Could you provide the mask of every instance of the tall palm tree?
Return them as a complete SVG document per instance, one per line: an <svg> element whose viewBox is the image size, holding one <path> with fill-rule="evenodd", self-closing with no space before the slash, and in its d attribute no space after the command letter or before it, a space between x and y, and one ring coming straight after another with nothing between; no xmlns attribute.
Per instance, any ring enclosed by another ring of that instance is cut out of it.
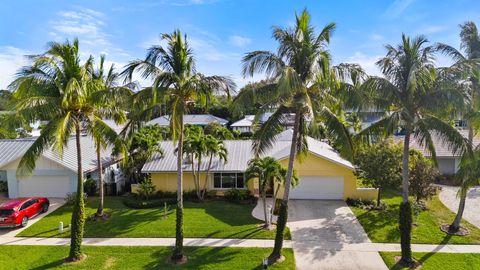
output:
<svg viewBox="0 0 480 270"><path fill-rule="evenodd" d="M412 261L410 240L412 219L409 198L409 154L410 140L412 135L425 146L431 154L436 164L436 156L432 136L432 131L456 152L467 148L466 142L460 133L452 126L435 115L439 108L444 108L448 101L462 104L462 95L454 89L444 89L438 82L437 72L433 64L433 47L426 46L427 40L423 35L412 39L403 34L401 43L395 47L391 45L386 46L387 54L376 63L380 68L385 77L372 77L364 83L364 88L375 93L373 101L377 107L387 109L390 113L361 132L360 135L383 133L389 135L393 134L397 129L402 128L405 133L403 152L402 179L402 202L400 206L400 216L399 223L401 234L402 257L401 262L409 265Z"/></svg>
<svg viewBox="0 0 480 270"><path fill-rule="evenodd" d="M475 135L478 131L475 127L479 128L480 120L480 36L476 25L472 22L467 22L460 26L461 49L463 49L464 53L448 45L441 43L436 44L436 49L446 55L451 57L454 63L449 69L453 74L457 74L459 83L465 90L465 94L467 107L463 115L468 124L468 140L471 145ZM461 187L459 191L459 195L460 199L459 206L456 216L449 228L449 231L455 233L459 230L465 206L467 193L470 188L478 182L477 178L471 174L465 173L460 174L466 177L471 176L467 178L460 179L461 183ZM471 158L469 155L464 153L463 161L471 165L473 163L464 160ZM463 170L469 170L467 165L462 166Z"/></svg>
<svg viewBox="0 0 480 270"><path fill-rule="evenodd" d="M29 57L33 64L20 70L17 79L9 86L14 89L14 94L19 100L16 106L17 113L30 121L49 119L48 124L42 130L40 135L22 157L18 169L18 173L30 173L35 167L35 162L42 153L51 147L58 152L62 153L69 140L71 135L75 135L77 154L77 189L75 202L72 214L71 244L68 260L75 261L82 259L81 246L84 231L85 213L83 195L83 171L82 167L81 138L82 128L86 127L90 134L100 134L108 140L116 133L101 120L105 115L103 110L97 109L105 106L105 99L101 98L96 81L92 77L93 69L93 59L91 55L82 65L79 56L79 43L76 38L73 42L59 43L53 42L48 44L48 50L42 54Z"/></svg>
<svg viewBox="0 0 480 270"><path fill-rule="evenodd" d="M132 96L129 87L118 86L119 74L115 72L113 63L106 71L105 64L105 56L101 55L98 69L93 72L92 76L97 86L96 88L97 92L91 94L97 98L103 100L104 105L100 107L95 108L99 114L112 119L118 124L123 124L126 120L126 115L122 105ZM109 143L109 141L115 140L117 149L123 153L127 151L119 137L115 138L115 134L109 134L109 138L104 138L105 134L100 132L93 134L96 149L97 159L97 166L99 178L98 181L99 202L96 214L97 217L103 217L104 201L104 177L101 156L101 152L105 150ZM127 158L129 156L124 154L123 157ZM90 130L96 130L95 128Z"/></svg>
<svg viewBox="0 0 480 270"><path fill-rule="evenodd" d="M279 42L277 53L266 51L255 51L246 54L243 59L243 76L251 76L255 73L265 73L269 79L265 83L253 85L240 91L232 105L235 113L241 114L243 108L247 108L251 104L262 104L257 112L256 120L267 111L274 109L274 113L254 134L253 152L257 155L263 154L276 141L276 135L282 131L286 113L294 113L295 115L284 195L280 205L275 244L274 249L268 258L271 264L281 258L284 233L288 215L288 201L295 161L298 155L306 154L308 147L306 138L309 128L316 129L318 123L323 123L330 134L334 136L340 143L345 145L346 153L351 152L352 146L348 130L336 116L329 107L338 101L331 94L331 90L344 85L338 82L342 79L351 78L351 74L358 74L362 73L358 66L345 64L333 67L329 64L331 57L327 49L331 34L335 28L335 24L331 23L322 29L320 33L316 36L314 27L310 24L310 15L307 10L296 16L296 22L294 27L285 28L273 27L273 38Z"/></svg>
<svg viewBox="0 0 480 270"><path fill-rule="evenodd" d="M188 111L188 105L193 102L198 102L204 105L207 100L214 94L220 92L230 93L235 86L231 79L220 76L206 76L196 71L193 52L188 43L186 36L182 36L180 31L176 30L171 34L164 34L160 37L166 42L166 46L153 46L149 49L145 59L130 62L122 73L131 81L134 72L139 71L143 78L153 80L153 85L139 93L139 97L149 99L149 105L144 108L145 115L156 109L166 100L166 107L170 114L170 126L173 142L177 144L177 197L176 220L176 243L171 259L176 262L187 260L183 253L183 158L184 122L183 117Z"/></svg>

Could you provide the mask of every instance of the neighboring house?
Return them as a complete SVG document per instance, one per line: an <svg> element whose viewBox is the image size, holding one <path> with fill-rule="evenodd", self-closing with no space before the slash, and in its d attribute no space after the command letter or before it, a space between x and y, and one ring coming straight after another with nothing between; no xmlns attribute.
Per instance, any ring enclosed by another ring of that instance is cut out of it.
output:
<svg viewBox="0 0 480 270"><path fill-rule="evenodd" d="M186 114L188 115L184 115L184 124L199 126L206 126L210 123L217 123L223 126L225 126L228 122L228 120L211 115L207 114L200 114L196 115L190 114ZM153 125L158 124L159 126L163 126L168 127L170 124L170 117L169 115L165 115L151 120L147 122L147 125Z"/></svg>
<svg viewBox="0 0 480 270"><path fill-rule="evenodd" d="M233 131L238 131L241 133L253 133L255 130L255 115L245 115L245 117L235 122L230 125ZM295 115L293 114L284 114L283 116L284 120L283 120L285 128L292 128L294 125L294 119ZM261 126L264 123L270 118L273 113L268 112L270 113L264 113L260 118L256 124L257 126Z"/></svg>
<svg viewBox="0 0 480 270"><path fill-rule="evenodd" d="M343 200L349 198L375 199L378 191L374 189L361 189L356 187L356 178L353 173L354 167L350 162L340 157L338 153L327 144L308 137L309 152L302 162L296 161L295 168L301 180L299 186L291 191L290 199L324 199ZM213 161L207 184L208 190L215 192L219 195L232 188L243 189L249 189L253 194L258 195L258 183L255 179L248 182L244 174L247 168L249 160L253 158L251 140L228 140L223 142L228 151L227 163L222 162L217 159ZM144 165L142 172L151 174L151 179L157 190L175 192L177 184L176 173L177 168L175 146L171 141L160 142L164 155L156 154ZM265 155L274 157L287 167L291 141L292 131L288 130L278 135L276 143ZM184 191L194 190L194 185L190 162L186 159L183 164L184 174ZM206 157L200 170L205 172L208 166ZM204 184L206 175L202 173L202 185ZM282 196L283 191L281 187L279 196Z"/></svg>
<svg viewBox="0 0 480 270"><path fill-rule="evenodd" d="M447 175L451 175L455 174L458 170L460 163L461 157L461 153L454 153L447 143L442 139L438 137L435 133L431 133L432 140L434 145L437 158L438 168L441 173ZM427 157L431 157L431 153L412 135L410 142L410 147L419 151L423 153L423 155ZM395 136L394 140L403 144L404 136ZM459 131L466 139L468 136L468 130L460 129ZM480 144L480 138L474 138L473 144L474 148Z"/></svg>
<svg viewBox="0 0 480 270"><path fill-rule="evenodd" d="M76 191L77 181L77 156L75 138L71 137L64 149L63 156L51 149L44 152L36 162L36 166L31 174L23 174L17 175L17 168L23 155L33 143L35 139L0 140L0 179L5 177L8 182L9 198L34 196L57 197L64 197L67 193ZM85 178L91 178L95 179L98 177L97 158L95 145L91 137L81 136L82 166ZM101 152L102 161L104 168L105 182L114 180L118 187L122 185L123 177L118 168L117 161L111 155L112 148L110 147Z"/></svg>

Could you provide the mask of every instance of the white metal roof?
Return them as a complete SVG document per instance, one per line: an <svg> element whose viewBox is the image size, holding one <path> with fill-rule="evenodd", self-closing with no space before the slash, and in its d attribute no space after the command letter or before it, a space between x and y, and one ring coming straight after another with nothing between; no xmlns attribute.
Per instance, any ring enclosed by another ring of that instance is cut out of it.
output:
<svg viewBox="0 0 480 270"><path fill-rule="evenodd" d="M184 122L185 124L196 125L208 125L208 124L213 122L217 123L221 125L226 125L228 122L228 120L211 115L207 114L200 114L196 115L192 114L188 114L184 115ZM157 124L160 126L169 126L170 124L170 119L169 115L165 115L151 120L146 124L148 125L152 125Z"/></svg>
<svg viewBox="0 0 480 270"><path fill-rule="evenodd" d="M248 161L253 158L252 149L252 140L226 140L224 143L228 153L227 163L221 162L217 159L212 161L211 171L245 171L248 165ZM172 141L164 141L159 143L164 152L163 158L160 154L153 155L146 163L141 172L175 172L177 169L177 157L175 152L176 146ZM309 137L308 140L309 150L312 154L343 166L349 169L354 169L353 165L348 161L344 159L331 147L327 144ZM277 135L277 140L273 147L267 151L264 156L272 156L278 160L282 160L289 157L292 130L287 130ZM183 167L185 171L191 171L191 162L184 160ZM201 171L205 171L208 166L208 160L206 157L201 164Z"/></svg>
<svg viewBox="0 0 480 270"><path fill-rule="evenodd" d="M0 168L22 157L27 150L34 142L35 138L24 138L26 139L10 140L0 140L0 164ZM43 154L44 157L53 161L77 173L77 156L75 138L71 137L69 140L67 145L64 149L63 156L52 149L47 150ZM89 136L81 136L82 168L84 172L93 171L97 169L97 161L95 145L93 139ZM116 161L112 156L111 158L112 147L109 147L101 152L101 157L104 165Z"/></svg>

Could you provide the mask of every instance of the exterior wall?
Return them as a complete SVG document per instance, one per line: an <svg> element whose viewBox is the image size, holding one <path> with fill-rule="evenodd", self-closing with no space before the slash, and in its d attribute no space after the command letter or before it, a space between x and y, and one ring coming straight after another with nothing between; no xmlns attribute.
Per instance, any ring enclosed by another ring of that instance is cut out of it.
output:
<svg viewBox="0 0 480 270"><path fill-rule="evenodd" d="M14 161L1 168L0 169L7 171L7 176L9 195L10 198L15 198L19 196L18 191L18 179L23 179L30 178L33 182L36 176L40 177L57 176L64 176L70 178L70 192L76 191L77 183L77 174L67 169L55 162L50 160L43 157L41 157L37 160L35 168L31 174L17 175L17 169L20 159Z"/></svg>
<svg viewBox="0 0 480 270"><path fill-rule="evenodd" d="M299 177L306 176L343 176L344 180L344 201L348 198L375 200L378 192L375 188L373 191L365 191L365 189L357 189L356 183L357 179L354 175L352 170L327 160L316 156L310 153L301 163L297 159L294 164L294 167ZM277 198L282 198L284 189L280 187ZM288 158L280 161L283 166L288 167ZM277 185L275 185L275 190L277 189Z"/></svg>
<svg viewBox="0 0 480 270"><path fill-rule="evenodd" d="M452 175L456 173L458 169L458 158L452 157L442 158L444 157L439 157L438 159L437 157L438 167L439 171L443 174L448 175Z"/></svg>
<svg viewBox="0 0 480 270"><path fill-rule="evenodd" d="M151 173L151 180L157 191L176 192L177 188L177 176L176 172L170 172L166 173ZM184 191L190 191L195 190L195 186L192 172L184 172L183 185ZM223 195L227 189L213 189L213 173L210 173L207 185L207 190L212 191L216 191L219 196ZM257 181L253 179L251 181L247 181L246 185L249 190L255 195L255 186L259 186ZM200 173L200 179L201 187L205 186L206 173ZM136 188L132 187L132 192L136 192Z"/></svg>
<svg viewBox="0 0 480 270"><path fill-rule="evenodd" d="M357 180L352 171L352 170L327 160L323 159L311 154L309 154L301 163L297 161L295 163L295 168L299 177L306 176L343 176L344 180L344 199L349 198L375 200L377 197L378 191L374 189L357 188L356 183ZM176 172L170 173L151 173L151 179L157 190L167 191L172 192L176 192ZM192 172L184 172L184 191L194 190L195 186L193 180ZM258 195L258 179L253 179L247 182L247 187L253 194ZM222 195L225 190L213 189L213 182L210 178L208 185L208 190L217 190L217 195ZM277 198L281 198L283 195L283 187L280 187ZM288 163L288 158L281 161L283 166L287 167ZM201 172L201 183L204 184L205 174ZM278 186L275 184L275 191Z"/></svg>
<svg viewBox="0 0 480 270"><path fill-rule="evenodd" d="M250 126L236 126L231 128L235 131L240 131L241 133L252 132L252 130Z"/></svg>

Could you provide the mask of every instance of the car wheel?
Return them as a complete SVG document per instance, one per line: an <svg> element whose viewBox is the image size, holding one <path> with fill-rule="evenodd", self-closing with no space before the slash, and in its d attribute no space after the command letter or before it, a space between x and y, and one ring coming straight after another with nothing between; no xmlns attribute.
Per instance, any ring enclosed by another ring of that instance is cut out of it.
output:
<svg viewBox="0 0 480 270"><path fill-rule="evenodd" d="M24 216L21 221L21 227L26 227L28 223L28 217L26 216Z"/></svg>
<svg viewBox="0 0 480 270"><path fill-rule="evenodd" d="M46 213L48 211L49 207L49 206L50 205L46 204L44 205L43 205L42 209L42 213Z"/></svg>

